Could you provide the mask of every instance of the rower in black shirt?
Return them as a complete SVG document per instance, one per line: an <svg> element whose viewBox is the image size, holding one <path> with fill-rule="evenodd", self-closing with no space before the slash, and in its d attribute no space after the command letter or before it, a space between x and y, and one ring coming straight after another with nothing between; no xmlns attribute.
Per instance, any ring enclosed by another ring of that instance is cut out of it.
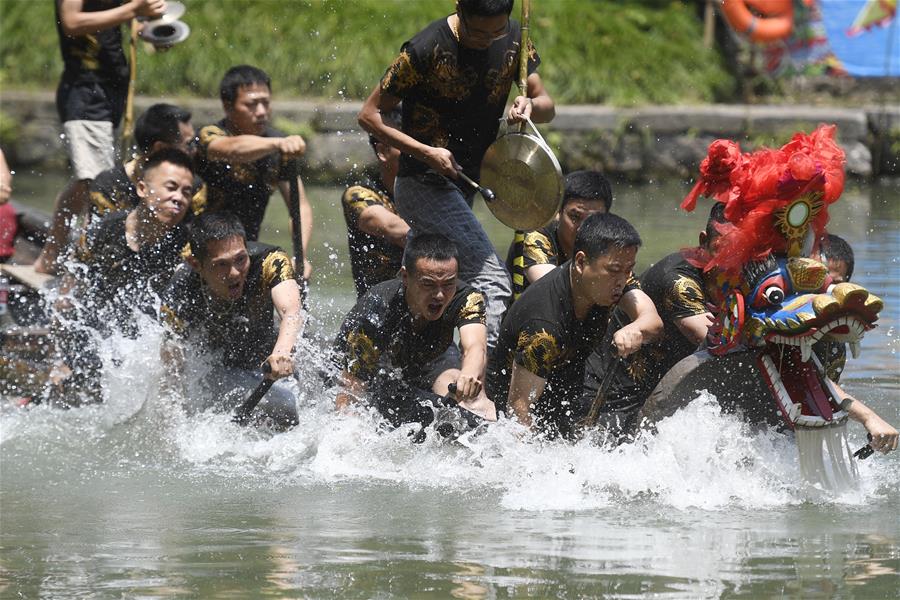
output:
<svg viewBox="0 0 900 600"><path fill-rule="evenodd" d="M480 293L457 280L458 265L455 246L443 236L424 234L412 238L407 245L401 277L375 285L361 298L345 319L334 345L334 356L341 373L341 389L336 399L337 409L343 409L366 396L385 418L396 426L407 422L430 423L433 418L432 406L436 404L438 397L447 395L450 383L456 386L455 396L459 406L489 420L497 418L492 404L485 396L482 383L486 359L486 337L484 299ZM462 358L454 346L454 333L458 329Z"/></svg>
<svg viewBox="0 0 900 600"><path fill-rule="evenodd" d="M630 223L615 215L598 213L588 217L578 230L572 259L534 283L511 307L502 324L499 343L491 357L487 378L488 396L494 399L498 409L528 426L533 426L551 436L573 436L575 424L585 416L588 408L581 403L585 361L606 334L610 312L621 299L624 310L635 316L635 322L616 331L614 339L618 352L624 355L633 353L661 330L662 324L646 295L628 283L641 239Z"/></svg>
<svg viewBox="0 0 900 600"><path fill-rule="evenodd" d="M259 368L266 362L271 370L265 377L282 380L293 375L295 346L303 321L299 291L290 257L278 248L261 244L247 245L243 228L238 218L230 213L203 213L192 225L189 236L192 254L186 259L190 268L181 268L174 276L163 296L161 317L168 330L161 355L167 366L167 389L182 396L192 410L214 409L231 411L259 382ZM296 408L292 392L284 381L275 381L256 413L272 418L279 427L287 427L297 423ZM184 350L192 348L191 357L209 356L213 358L212 368L201 380L199 393L187 395L184 375L186 368L197 368L201 361L186 362ZM277 310L281 322L276 332L274 316Z"/></svg>
<svg viewBox="0 0 900 600"><path fill-rule="evenodd" d="M516 231L507 259L507 266L512 278L514 300L518 298L529 285L572 257L576 233L581 223L590 215L598 212L609 213L613 200L611 186L607 180L600 172L583 170L566 175L564 196L557 217L543 228L531 231Z"/></svg>

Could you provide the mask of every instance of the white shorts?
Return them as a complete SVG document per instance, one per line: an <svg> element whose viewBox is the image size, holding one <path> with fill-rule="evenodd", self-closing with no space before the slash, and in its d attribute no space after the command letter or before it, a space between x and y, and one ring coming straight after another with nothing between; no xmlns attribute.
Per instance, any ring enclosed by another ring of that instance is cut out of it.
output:
<svg viewBox="0 0 900 600"><path fill-rule="evenodd" d="M66 146L76 180L93 179L101 172L115 167L115 140L113 124L108 121L73 120L65 122L63 126Z"/></svg>

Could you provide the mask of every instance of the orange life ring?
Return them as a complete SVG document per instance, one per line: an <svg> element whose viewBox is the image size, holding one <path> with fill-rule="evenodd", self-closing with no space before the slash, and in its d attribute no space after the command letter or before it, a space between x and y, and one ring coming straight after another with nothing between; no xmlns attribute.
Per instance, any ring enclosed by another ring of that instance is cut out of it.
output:
<svg viewBox="0 0 900 600"><path fill-rule="evenodd" d="M721 0L721 10L726 20L735 31L745 35L755 42L765 42L781 40L789 36L793 29L793 0ZM762 16L758 17L750 10L751 8Z"/></svg>

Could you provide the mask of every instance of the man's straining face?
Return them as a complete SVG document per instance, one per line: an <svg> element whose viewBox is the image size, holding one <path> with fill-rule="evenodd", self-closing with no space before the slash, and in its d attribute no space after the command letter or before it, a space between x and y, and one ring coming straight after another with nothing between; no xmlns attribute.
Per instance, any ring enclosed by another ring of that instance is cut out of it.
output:
<svg viewBox="0 0 900 600"><path fill-rule="evenodd" d="M243 237L235 235L221 240L212 240L207 243L207 255L202 262L193 259L191 265L200 275L214 297L219 299L233 301L239 299L243 294L250 264L250 260L245 241Z"/></svg>
<svg viewBox="0 0 900 600"><path fill-rule="evenodd" d="M425 258L418 258L415 264L415 269L413 273L408 273L404 268L401 272L405 290L405 297L410 310L414 318L419 318L429 321L435 321L441 317L456 293L457 285L458 264L456 259L442 260L436 260Z"/></svg>
<svg viewBox="0 0 900 600"><path fill-rule="evenodd" d="M167 227L172 227L180 223L187 213L193 193L193 175L191 171L179 165L164 161L145 171L138 183L136 190L143 204L154 218Z"/></svg>
<svg viewBox="0 0 900 600"><path fill-rule="evenodd" d="M232 105L225 108L227 119L234 128L237 135L262 135L271 117L271 93L269 87L258 83L239 87L236 97Z"/></svg>
<svg viewBox="0 0 900 600"><path fill-rule="evenodd" d="M593 304L597 306L611 306L618 302L622 295L625 286L636 264L637 245L627 247L613 247L598 257L591 260L581 252L577 253L575 259L575 266L580 272L580 279L582 288Z"/></svg>

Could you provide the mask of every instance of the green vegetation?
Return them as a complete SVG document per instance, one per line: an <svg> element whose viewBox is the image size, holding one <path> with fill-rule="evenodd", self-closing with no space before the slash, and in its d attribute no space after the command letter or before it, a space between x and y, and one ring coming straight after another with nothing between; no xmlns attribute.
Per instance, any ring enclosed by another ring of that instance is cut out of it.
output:
<svg viewBox="0 0 900 600"><path fill-rule="evenodd" d="M271 73L278 96L364 99L404 41L428 23L453 11L453 0L188 0L184 20L193 29L189 40L167 52L151 54L143 49L138 54L138 94L215 97L220 76L232 64L254 63ZM559 103L603 103L617 105L708 102L728 98L735 86L716 51L702 48L702 24L692 3L658 0L630 0L624 3L599 0L535 0L532 10L532 36L544 62L540 73ZM54 88L61 71L52 0L0 0L0 80L5 87Z"/></svg>

